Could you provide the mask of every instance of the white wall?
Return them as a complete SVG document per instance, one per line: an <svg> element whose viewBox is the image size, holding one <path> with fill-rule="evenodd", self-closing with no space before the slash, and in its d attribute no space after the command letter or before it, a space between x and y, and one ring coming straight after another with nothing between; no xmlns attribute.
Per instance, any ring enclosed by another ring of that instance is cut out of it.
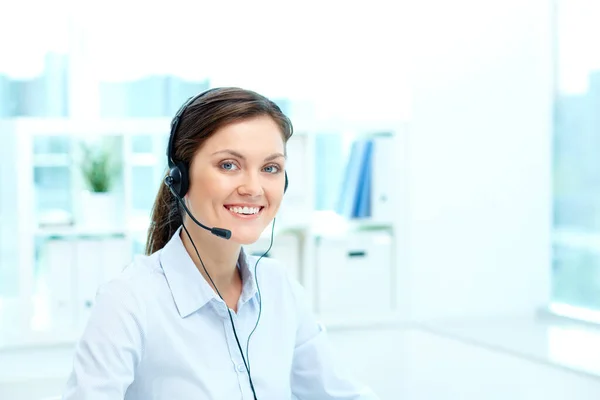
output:
<svg viewBox="0 0 600 400"><path fill-rule="evenodd" d="M402 229L409 237L400 239L399 248L408 251L400 256L405 265L400 272L400 299L409 316L418 319L531 313L548 302L550 263L550 173L552 68L551 49L551 15L550 0L461 1L423 1L410 11L415 13L413 30L412 117L407 151L408 207Z"/></svg>

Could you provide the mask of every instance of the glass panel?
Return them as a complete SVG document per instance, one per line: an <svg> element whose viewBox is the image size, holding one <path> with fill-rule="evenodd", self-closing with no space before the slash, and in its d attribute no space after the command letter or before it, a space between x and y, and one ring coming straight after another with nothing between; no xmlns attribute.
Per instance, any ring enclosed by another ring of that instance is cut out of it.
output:
<svg viewBox="0 0 600 400"><path fill-rule="evenodd" d="M156 117L173 116L184 102L190 97L209 88L208 81L195 82L187 81L177 77L167 76L148 76L131 81L105 82L100 82L100 112L102 117Z"/></svg>
<svg viewBox="0 0 600 400"><path fill-rule="evenodd" d="M316 197L315 202L315 209L321 211L331 211L335 210L340 194L341 186L344 178L345 166L347 162L347 149L344 145L344 136L340 134L318 134L315 138L315 193Z"/></svg>
<svg viewBox="0 0 600 400"><path fill-rule="evenodd" d="M134 135L132 138L132 152L137 153L152 153L153 143L153 139L151 135Z"/></svg>
<svg viewBox="0 0 600 400"><path fill-rule="evenodd" d="M9 8L11 17L3 18L0 24L0 35L3 39L0 68L0 117L19 117L24 116L47 117L67 117L68 109L69 32L73 25L69 23L70 13L65 7L47 7L41 2L35 6L32 13L32 2L12 2ZM32 34L31 26L35 26L35 30L41 34ZM29 24L22 23L24 18L28 19ZM7 7L2 7L2 12L7 10Z"/></svg>
<svg viewBox="0 0 600 400"><path fill-rule="evenodd" d="M68 80L67 76L68 58L65 54L49 53L43 57L43 65L38 73L32 76L10 75L0 68L0 117L9 117L34 116L39 117L63 117L68 115Z"/></svg>
<svg viewBox="0 0 600 400"><path fill-rule="evenodd" d="M64 136L37 136L34 140L34 154L69 154L71 150L71 143L68 137Z"/></svg>
<svg viewBox="0 0 600 400"><path fill-rule="evenodd" d="M141 212L149 216L158 188L154 172L154 167L148 166L134 166L132 169L132 207L136 213Z"/></svg>
<svg viewBox="0 0 600 400"><path fill-rule="evenodd" d="M100 82L100 112L102 117L143 117L164 116L165 112L164 108L165 78L158 76L154 76L127 82Z"/></svg>
<svg viewBox="0 0 600 400"><path fill-rule="evenodd" d="M554 247L554 260L553 267L554 271L553 290L554 301L584 308L600 309L600 251L589 250L558 245Z"/></svg>
<svg viewBox="0 0 600 400"><path fill-rule="evenodd" d="M34 174L36 211L40 224L70 224L72 220L71 176L71 172L69 167L34 167Z"/></svg>
<svg viewBox="0 0 600 400"><path fill-rule="evenodd" d="M554 207L554 225L553 300L575 306L600 310L600 240L600 130L600 57L591 49L600 42L600 26L597 22L600 17L600 7L597 2L559 1L557 11L557 88L555 108L553 159L554 189L553 197Z"/></svg>
<svg viewBox="0 0 600 400"><path fill-rule="evenodd" d="M166 116L173 117L182 105L187 99L200 93L210 88L209 79L197 82L193 81L189 81L178 77L173 76L168 78L168 87L166 99Z"/></svg>

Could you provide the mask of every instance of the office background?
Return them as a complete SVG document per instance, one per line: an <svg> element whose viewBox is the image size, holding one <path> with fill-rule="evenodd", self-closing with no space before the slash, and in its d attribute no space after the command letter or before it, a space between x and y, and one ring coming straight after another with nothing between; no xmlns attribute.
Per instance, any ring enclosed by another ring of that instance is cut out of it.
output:
<svg viewBox="0 0 600 400"><path fill-rule="evenodd" d="M296 132L289 145L291 185L283 206L272 256L283 259L309 291L313 309L336 336L336 346L343 360L348 348L363 354L373 336L398 344L395 351L411 360L409 342L435 349L442 337L542 364L567 376L551 380L558 386L543 395L595 398L600 394L600 333L600 197L600 58L594 51L600 39L600 7L593 1L407 1L356 6L343 3L263 2L230 6L185 2L149 6L141 2L43 2L32 0L1 5L0 40L0 393L15 393L13 398L39 398L56 394L63 372L52 372L53 359L67 368L69 351L87 318L97 286L116 274L134 255L143 251L149 211L167 165L164 154L170 118L186 98L210 87L235 85L259 91L275 100L293 120ZM443 378L443 361L412 350L422 364L401 366L378 351L356 362L356 371L380 391L383 398L395 399L400 387L415 398L436 398L434 389L466 399L462 379ZM504 387L509 398L542 398L534 378ZM478 387L487 399L498 384L491 371ZM455 362L474 349L441 352ZM266 236L249 249L259 253L269 243ZM107 176L96 182L86 170L102 174L105 161ZM27 386L33 382L44 382L37 393ZM380 364L365 368L369 356ZM546 383L549 375L531 373Z"/></svg>

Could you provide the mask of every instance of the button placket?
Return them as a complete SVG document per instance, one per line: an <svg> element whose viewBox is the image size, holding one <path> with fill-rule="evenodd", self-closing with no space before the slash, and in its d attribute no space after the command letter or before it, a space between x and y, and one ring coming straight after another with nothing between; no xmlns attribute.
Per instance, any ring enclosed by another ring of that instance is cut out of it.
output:
<svg viewBox="0 0 600 400"><path fill-rule="evenodd" d="M231 323L231 320L229 319L228 308L225 305L222 309L226 316L223 322L225 326L227 341L230 351L232 358L233 367L237 374L241 374L246 372L246 368L243 361L239 351ZM238 337L240 341L240 345L244 348L244 337L238 326L238 316L232 311L234 310L229 309L231 313L231 318L235 327Z"/></svg>

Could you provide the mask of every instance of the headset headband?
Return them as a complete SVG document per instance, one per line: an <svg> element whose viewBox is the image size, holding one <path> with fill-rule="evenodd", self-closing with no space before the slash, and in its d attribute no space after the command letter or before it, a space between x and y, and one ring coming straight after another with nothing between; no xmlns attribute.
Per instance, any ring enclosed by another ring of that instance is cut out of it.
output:
<svg viewBox="0 0 600 400"><path fill-rule="evenodd" d="M174 149L175 137L182 117L187 107L203 96L218 89L219 88L213 88L200 93L200 94L190 97L179 109L171 122L171 128L166 153L170 172L165 181L171 189L175 191L179 197L184 197L189 187L188 167L184 162L176 162ZM287 172L285 172L284 194L287 190L288 186L288 179Z"/></svg>
<svg viewBox="0 0 600 400"><path fill-rule="evenodd" d="M176 166L176 163L174 157L174 147L175 137L183 114L189 105L195 102L199 98L217 89L213 88L200 93L196 95L189 98L179 109L174 117L171 122L171 126L170 135L167 148L167 156L169 168L172 168Z"/></svg>

